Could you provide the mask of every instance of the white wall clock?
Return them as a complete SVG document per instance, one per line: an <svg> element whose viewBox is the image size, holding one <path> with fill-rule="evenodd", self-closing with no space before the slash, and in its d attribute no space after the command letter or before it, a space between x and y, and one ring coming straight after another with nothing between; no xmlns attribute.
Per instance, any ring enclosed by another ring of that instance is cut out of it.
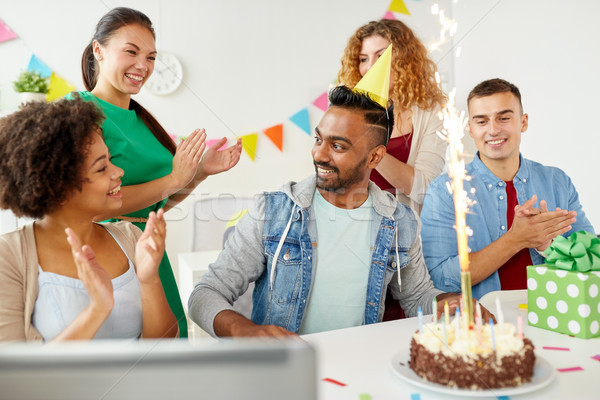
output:
<svg viewBox="0 0 600 400"><path fill-rule="evenodd" d="M164 52L159 52L156 59L153 74L148 80L145 85L152 93L159 95L166 95L172 93L182 84L183 74L182 64L177 57L170 53Z"/></svg>

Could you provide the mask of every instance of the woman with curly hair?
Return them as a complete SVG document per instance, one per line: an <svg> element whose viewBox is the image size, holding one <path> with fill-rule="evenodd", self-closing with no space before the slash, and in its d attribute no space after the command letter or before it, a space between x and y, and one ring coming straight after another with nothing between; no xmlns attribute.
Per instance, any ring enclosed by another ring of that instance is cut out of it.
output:
<svg viewBox="0 0 600 400"><path fill-rule="evenodd" d="M203 129L192 132L184 142L189 143L195 151L185 157L158 121L131 96L138 94L153 73L157 52L155 45L155 33L151 20L142 12L127 7L117 7L106 13L98 22L93 36L82 54L82 74L86 91L80 92L81 97L96 104L105 112L106 120L102 126L105 141L113 157L114 163L125 171L123 182L123 199L121 208L100 217L131 221L143 231L149 212L162 208L166 211L185 199L200 183L209 176L229 170L239 161L241 153L241 140L225 150L216 151L226 142L224 137L204 153L206 134ZM159 272L170 305L178 320L181 337L187 337L187 321L169 259L165 253Z"/></svg>
<svg viewBox="0 0 600 400"><path fill-rule="evenodd" d="M177 322L168 305L158 273L158 268L164 252L166 228L162 210L150 213L145 232L128 222L94 223L96 215L113 212L122 206L120 186L123 170L112 163L110 154L101 135L102 112L92 103L81 100L77 97L73 100L61 100L51 103L29 103L20 110L0 120L0 208L9 209L18 216L30 217L36 220L0 237L0 341L40 341L85 340L95 338L158 338L177 335Z"/></svg>
<svg viewBox="0 0 600 400"><path fill-rule="evenodd" d="M438 115L446 99L435 79L436 64L428 58L426 49L410 29L402 21L385 19L370 22L358 29L349 40L341 61L342 67L338 73L339 82L350 87L354 87L391 43L392 45L392 57L390 83L390 99L394 102L395 122L391 138L387 146L388 153L371 174L371 180L381 188L394 194L400 202L410 206L419 214L429 183L442 172L445 160L446 143L437 136L436 131L442 130L442 122Z"/></svg>

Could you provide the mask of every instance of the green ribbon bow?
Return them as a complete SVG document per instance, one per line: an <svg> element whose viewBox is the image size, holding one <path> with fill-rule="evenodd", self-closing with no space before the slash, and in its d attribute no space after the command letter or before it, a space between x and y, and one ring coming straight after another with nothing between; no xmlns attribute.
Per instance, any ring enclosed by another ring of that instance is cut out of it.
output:
<svg viewBox="0 0 600 400"><path fill-rule="evenodd" d="M546 263L548 266L570 271L587 272L593 270L600 271L600 239L591 233L583 231L574 232L568 239L560 235L555 238L553 242L544 252L546 255Z"/></svg>

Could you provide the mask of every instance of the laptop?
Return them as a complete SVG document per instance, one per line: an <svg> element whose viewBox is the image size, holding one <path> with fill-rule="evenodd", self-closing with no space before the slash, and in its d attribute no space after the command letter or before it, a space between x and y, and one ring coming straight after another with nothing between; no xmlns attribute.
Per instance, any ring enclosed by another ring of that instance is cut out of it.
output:
<svg viewBox="0 0 600 400"><path fill-rule="evenodd" d="M283 341L231 340L205 344L174 340L163 341L141 340L137 341L100 341L53 344L39 344L17 343L0 345L0 399L104 399L157 399L166 400L209 399L316 400L316 381L315 350L302 340Z"/></svg>

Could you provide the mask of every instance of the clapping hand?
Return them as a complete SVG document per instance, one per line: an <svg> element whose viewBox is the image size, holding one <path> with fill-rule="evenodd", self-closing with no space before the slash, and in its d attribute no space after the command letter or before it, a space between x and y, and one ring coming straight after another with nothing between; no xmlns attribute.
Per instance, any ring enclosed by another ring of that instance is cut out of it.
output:
<svg viewBox="0 0 600 400"><path fill-rule="evenodd" d="M141 284L153 282L152 281L158 279L158 267L164 255L166 234L166 223L164 219L164 212L161 208L158 213L150 212L144 232L137 242L135 255L136 263L136 272Z"/></svg>
<svg viewBox="0 0 600 400"><path fill-rule="evenodd" d="M206 146L206 134L204 130L195 129L192 134L178 144L176 150L173 160L173 166L171 174L177 184L176 186L180 189L186 186L195 176L199 169L199 165Z"/></svg>
<svg viewBox="0 0 600 400"><path fill-rule="evenodd" d="M238 139L235 144L223 150L218 149L226 143L227 140L224 136L206 151L200 163L200 167L196 178L204 178L229 170L237 164L241 156L242 144L241 139Z"/></svg>
<svg viewBox="0 0 600 400"><path fill-rule="evenodd" d="M519 240L526 245L527 248L535 248L540 251L545 250L556 236L561 235L569 231L572 223L576 222L576 212L557 208L553 211L548 211L546 201L540 200L540 209L533 207L538 197L534 195L522 205L515 206L515 216L511 228L509 232L519 235Z"/></svg>
<svg viewBox="0 0 600 400"><path fill-rule="evenodd" d="M86 289L90 298L90 305L94 311L104 314L108 317L114 305L113 288L111 280L109 275L103 267L99 264L91 247L87 245L82 245L80 240L76 233L70 228L66 228L67 240L71 247L73 257L77 270L78 277L81 281Z"/></svg>

